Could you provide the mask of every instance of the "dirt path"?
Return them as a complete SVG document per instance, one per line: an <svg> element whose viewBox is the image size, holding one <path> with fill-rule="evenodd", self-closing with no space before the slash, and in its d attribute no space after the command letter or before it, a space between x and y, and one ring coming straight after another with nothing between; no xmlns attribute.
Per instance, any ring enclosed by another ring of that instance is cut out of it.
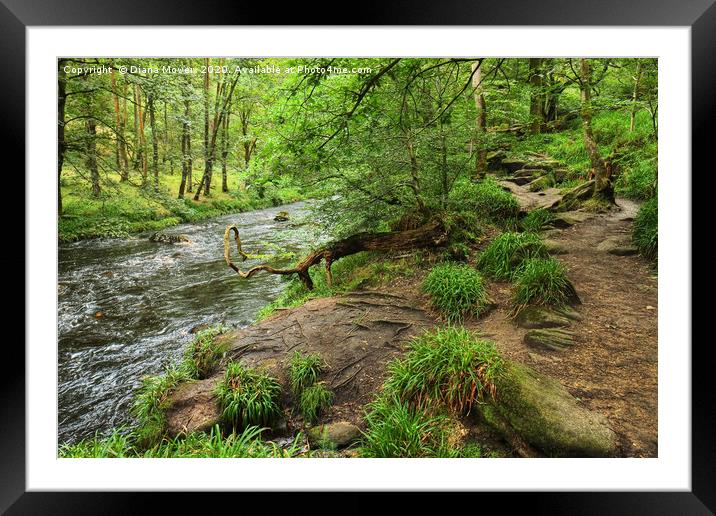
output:
<svg viewBox="0 0 716 516"><path fill-rule="evenodd" d="M511 291L509 284L493 284L492 295L500 306L483 320L474 322L472 326L494 339L504 355L527 364L542 372L558 378L565 387L588 408L605 414L620 439L620 455L632 457L657 457L657 311L657 278L647 262L638 255L617 256L598 249L599 244L608 238L618 236L627 241L638 205L626 199L618 199L620 210L605 214L595 214L589 219L563 230L550 232L549 238L563 246L567 252L556 257L565 265L583 303L578 309L583 317L583 321L574 323L571 328L576 334L576 344L565 352L541 351L529 347L522 342L526 330L517 327L507 313Z"/></svg>

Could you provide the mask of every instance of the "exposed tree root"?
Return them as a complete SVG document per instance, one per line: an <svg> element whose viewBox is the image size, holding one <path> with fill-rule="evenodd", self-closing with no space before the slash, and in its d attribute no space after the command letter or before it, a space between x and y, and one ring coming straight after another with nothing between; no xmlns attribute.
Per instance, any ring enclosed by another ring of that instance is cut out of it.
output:
<svg viewBox="0 0 716 516"><path fill-rule="evenodd" d="M296 274L310 291L314 287L309 272L310 267L318 264L324 260L328 285L332 286L331 264L340 258L363 251L402 251L415 248L436 247L446 243L448 239L448 233L440 221L433 221L416 229L403 231L395 231L383 233L360 233L332 243L311 252L299 263L292 268L280 269L275 268L265 263L254 267L245 272L240 269L231 260L229 240L231 231L233 231L238 253L244 262L249 256L242 251L238 227L234 225L226 227L224 238L224 255L226 263L242 278L246 279L258 272L263 271L273 274L287 275Z"/></svg>

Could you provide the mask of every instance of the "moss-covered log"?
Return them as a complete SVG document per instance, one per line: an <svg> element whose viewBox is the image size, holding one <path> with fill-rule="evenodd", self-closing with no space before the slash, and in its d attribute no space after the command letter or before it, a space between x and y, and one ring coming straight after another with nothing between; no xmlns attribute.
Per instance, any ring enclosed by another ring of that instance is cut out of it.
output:
<svg viewBox="0 0 716 516"><path fill-rule="evenodd" d="M340 258L364 251L377 251L386 252L403 251L412 249L436 247L445 244L448 240L448 232L440 221L434 221L412 230L379 233L363 232L334 242L310 252L303 260L293 267L282 269L275 268L265 263L254 267L244 272L231 261L229 235L233 232L238 252L244 262L249 256L243 252L238 228L234 225L226 227L224 238L224 254L226 263L242 278L249 278L258 272L263 271L273 274L287 275L296 274L310 291L314 286L309 273L310 268L324 260L328 285L332 284L331 264Z"/></svg>

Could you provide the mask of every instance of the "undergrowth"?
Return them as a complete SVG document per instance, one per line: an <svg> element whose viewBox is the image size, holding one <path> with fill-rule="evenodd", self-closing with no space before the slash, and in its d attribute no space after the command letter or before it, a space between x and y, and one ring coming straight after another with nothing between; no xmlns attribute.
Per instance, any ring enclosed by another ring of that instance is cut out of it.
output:
<svg viewBox="0 0 716 516"><path fill-rule="evenodd" d="M490 302L482 277L478 271L468 265L449 262L434 266L423 282L423 290L430 295L432 306L439 311L451 322L460 322L467 315L479 316L486 310Z"/></svg>
<svg viewBox="0 0 716 516"><path fill-rule="evenodd" d="M531 258L545 258L549 256L547 249L539 236L533 233L525 233L505 232L494 239L480 255L477 262L477 267L487 276L497 280L503 280L512 279L523 262Z"/></svg>

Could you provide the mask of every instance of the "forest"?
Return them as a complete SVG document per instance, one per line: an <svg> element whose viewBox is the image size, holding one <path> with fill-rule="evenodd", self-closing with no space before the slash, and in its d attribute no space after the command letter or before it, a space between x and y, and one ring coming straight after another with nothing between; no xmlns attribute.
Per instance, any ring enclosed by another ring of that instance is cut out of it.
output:
<svg viewBox="0 0 716 516"><path fill-rule="evenodd" d="M658 62L650 58L213 58L64 58L58 59L59 457L657 457Z"/></svg>

